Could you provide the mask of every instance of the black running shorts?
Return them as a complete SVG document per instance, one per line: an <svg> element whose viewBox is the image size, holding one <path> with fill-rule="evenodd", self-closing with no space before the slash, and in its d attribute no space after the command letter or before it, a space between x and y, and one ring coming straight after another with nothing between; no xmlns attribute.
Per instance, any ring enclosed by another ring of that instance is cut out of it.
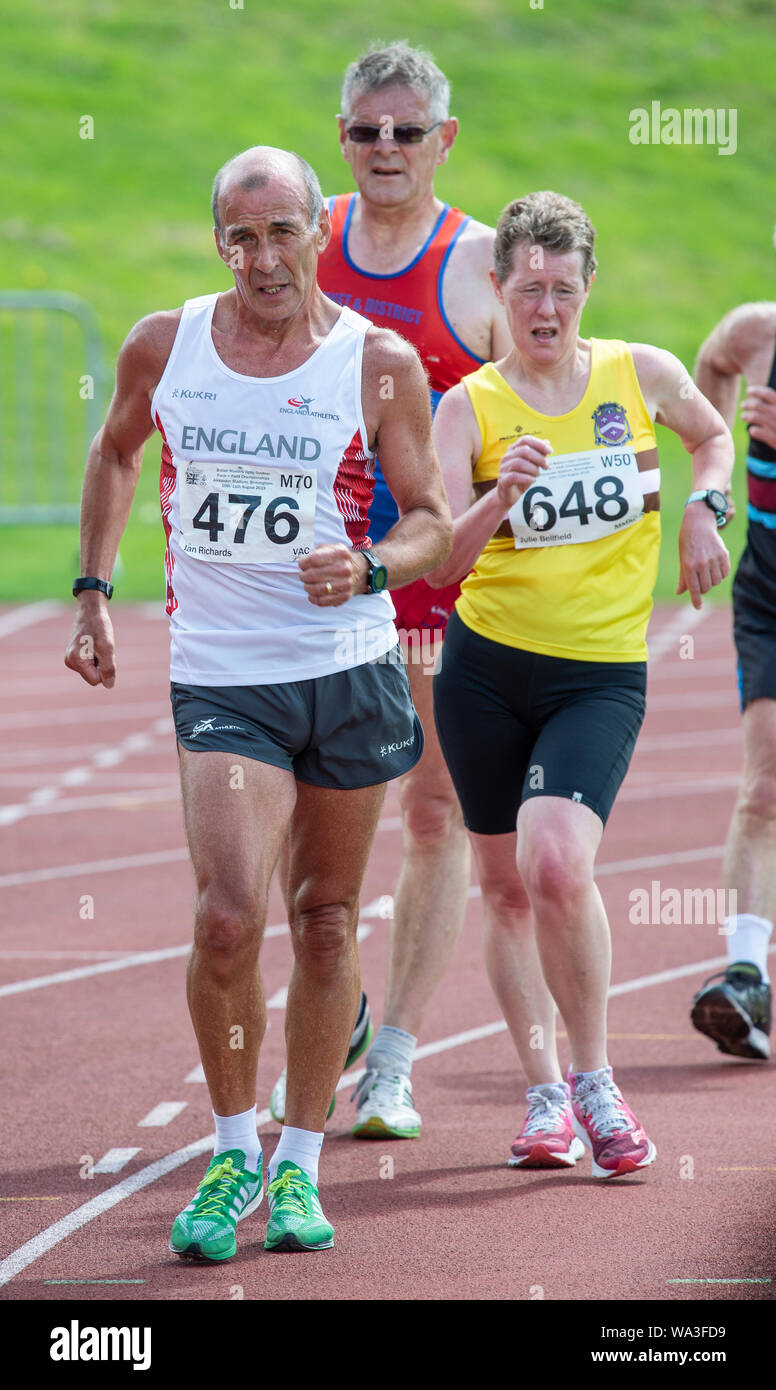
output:
<svg viewBox="0 0 776 1390"><path fill-rule="evenodd" d="M423 730L411 699L404 661L398 644L382 658L324 676L296 682L250 686L202 687L171 683L171 701L179 744L193 751L223 751L291 770L298 781L325 788L354 789L384 783L414 767L423 752Z"/></svg>
<svg viewBox="0 0 776 1390"><path fill-rule="evenodd" d="M732 589L734 637L738 658L738 676L742 710L752 701L759 698L776 699L776 531L750 520L747 537L747 545L741 556Z"/></svg>
<svg viewBox="0 0 776 1390"><path fill-rule="evenodd" d="M514 833L520 804L533 796L553 796L578 801L592 809L605 824L628 767L645 712L646 662L608 663L562 659L514 648L476 634L454 613L449 622L440 666L434 678L434 708L440 742L462 806L466 827L478 834Z"/></svg>

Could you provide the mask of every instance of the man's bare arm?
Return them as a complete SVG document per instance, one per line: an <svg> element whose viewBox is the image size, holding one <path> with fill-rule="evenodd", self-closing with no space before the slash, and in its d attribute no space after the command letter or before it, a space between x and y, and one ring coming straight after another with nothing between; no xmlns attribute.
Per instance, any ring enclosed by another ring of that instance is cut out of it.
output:
<svg viewBox="0 0 776 1390"><path fill-rule="evenodd" d="M163 371L176 334L180 311L153 315L134 326L122 348L117 363L116 388L103 426L92 443L86 465L81 504L81 573L109 580L113 570L119 543L127 522L141 467L143 447L155 428L150 415L150 400ZM90 684L112 687L115 681L114 642L106 598L98 591L87 590L79 595L74 627L64 662Z"/></svg>
<svg viewBox="0 0 776 1390"><path fill-rule="evenodd" d="M721 414L729 429L733 429L740 390L741 377L746 376L749 364L762 335L764 306L754 303L739 306L728 313L716 326L701 347L694 367L694 379L699 389Z"/></svg>
<svg viewBox="0 0 776 1390"><path fill-rule="evenodd" d="M452 541L452 522L439 466L431 440L431 420L427 379L415 349L391 331L372 327L365 340L362 386L363 411L370 449L378 452L382 472L399 511L399 519L378 545L379 560L386 566L390 588L402 587L437 566L448 555ZM355 594L367 592L368 565L362 553L341 545L323 545L299 561L299 570L311 602L321 606L336 606Z"/></svg>
<svg viewBox="0 0 776 1390"><path fill-rule="evenodd" d="M458 330L466 345L479 356L494 361L505 357L514 347L503 307L496 298L490 278L490 271L493 265L494 228L472 220L456 245L444 283L443 291L446 309L452 311L458 325Z"/></svg>
<svg viewBox="0 0 776 1390"><path fill-rule="evenodd" d="M692 490L716 489L725 494L729 486L734 460L733 440L722 416L700 391L693 388L683 364L670 352L644 344L630 344L642 394L654 419L677 434L692 458ZM701 608L701 596L723 580L730 571L729 556L717 529L714 513L701 501L685 509L679 537L680 578L676 593L689 592L694 607Z"/></svg>
<svg viewBox="0 0 776 1390"><path fill-rule="evenodd" d="M427 379L416 351L391 331L371 329L366 338L364 362L364 415L372 443L379 456L381 469L399 511L399 519L379 544L380 557L388 570L391 587L402 587L435 567L448 556L452 542L452 520L439 464L431 436L431 417Z"/></svg>

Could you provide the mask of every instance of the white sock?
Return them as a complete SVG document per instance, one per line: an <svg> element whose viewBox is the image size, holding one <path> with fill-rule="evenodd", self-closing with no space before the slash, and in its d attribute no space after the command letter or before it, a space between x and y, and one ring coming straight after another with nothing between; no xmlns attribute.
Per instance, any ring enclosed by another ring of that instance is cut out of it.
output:
<svg viewBox="0 0 776 1390"><path fill-rule="evenodd" d="M767 960L768 945L773 927L772 922L752 914L739 914L727 918L724 924L725 929L728 957L731 964L740 961L753 962L759 969L764 982L769 983Z"/></svg>
<svg viewBox="0 0 776 1390"><path fill-rule="evenodd" d="M576 1080L587 1079L593 1077L601 1076L602 1074L613 1075L611 1066L607 1064L603 1067L590 1071L574 1071L572 1066L572 1074Z"/></svg>
<svg viewBox="0 0 776 1390"><path fill-rule="evenodd" d="M410 1076L414 1052L418 1039L407 1032L391 1026L381 1025L365 1059L366 1068L396 1075Z"/></svg>
<svg viewBox="0 0 776 1390"><path fill-rule="evenodd" d="M538 1092L552 1099L556 1097L558 1091L562 1091L564 1096L568 1097L570 1088L567 1083L560 1081L552 1083L537 1083L529 1086L526 1091L527 1098L532 1092Z"/></svg>
<svg viewBox="0 0 776 1390"><path fill-rule="evenodd" d="M324 1136L323 1132L318 1133L288 1126L284 1124L279 1142L269 1163L269 1181L275 1180L279 1164L284 1161L290 1162L304 1171L317 1188L319 1158Z"/></svg>
<svg viewBox="0 0 776 1390"><path fill-rule="evenodd" d="M216 1127L216 1137L214 1153L219 1154L232 1149L242 1150L245 1155L245 1165L248 1171L254 1173L258 1172L258 1166L262 1150L256 1127L257 1112L256 1105L242 1113L221 1117L212 1111Z"/></svg>

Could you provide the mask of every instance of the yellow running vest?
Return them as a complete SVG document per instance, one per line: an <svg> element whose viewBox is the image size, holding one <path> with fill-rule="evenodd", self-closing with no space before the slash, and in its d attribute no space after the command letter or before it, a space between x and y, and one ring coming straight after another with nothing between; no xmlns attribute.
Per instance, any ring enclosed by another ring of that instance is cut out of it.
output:
<svg viewBox="0 0 776 1390"><path fill-rule="evenodd" d="M660 536L658 459L654 429L641 393L629 347L623 341L591 339L591 366L587 387L578 407L563 416L545 416L527 406L490 362L463 379L482 436L482 451L473 472L474 485L496 480L505 450L524 433L548 440L554 449L548 466L510 512L511 534L495 536L487 543L466 580L456 607L462 621L481 635L507 645L562 658L596 661L640 661L648 658L645 637L657 572Z"/></svg>

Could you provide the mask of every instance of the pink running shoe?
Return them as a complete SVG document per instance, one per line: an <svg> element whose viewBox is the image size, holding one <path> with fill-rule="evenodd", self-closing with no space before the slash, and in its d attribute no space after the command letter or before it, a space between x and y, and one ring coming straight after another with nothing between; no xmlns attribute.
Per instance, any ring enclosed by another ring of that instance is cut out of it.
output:
<svg viewBox="0 0 776 1390"><path fill-rule="evenodd" d="M584 1145L574 1134L569 1085L559 1082L529 1088L526 1092L529 1108L521 1131L511 1146L512 1157L508 1160L508 1166L538 1168L572 1166L584 1153Z"/></svg>
<svg viewBox="0 0 776 1390"><path fill-rule="evenodd" d="M592 1150L592 1176L605 1179L626 1175L651 1164L657 1155L656 1147L648 1138L614 1082L611 1066L586 1075L574 1075L569 1068L574 1133Z"/></svg>

